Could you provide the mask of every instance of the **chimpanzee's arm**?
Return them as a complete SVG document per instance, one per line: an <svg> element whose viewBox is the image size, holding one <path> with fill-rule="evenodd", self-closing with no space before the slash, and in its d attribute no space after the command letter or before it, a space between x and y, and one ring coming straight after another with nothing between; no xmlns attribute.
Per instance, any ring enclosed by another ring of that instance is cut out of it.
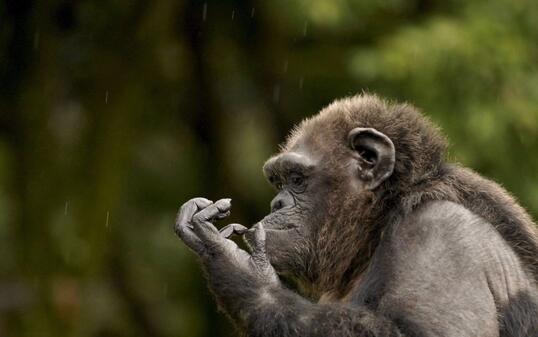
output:
<svg viewBox="0 0 538 337"><path fill-rule="evenodd" d="M251 255L220 235L211 223L211 219L229 210L229 202L219 201L199 211L196 206L186 206L178 218L176 230L182 239L200 255L207 274L210 288L222 309L250 336L375 336L379 337L398 336L498 336L497 314L490 275L497 273L497 266L493 258L512 259L513 253L502 246L502 240L490 225L457 205L448 203L432 204L413 214L395 228L389 228L377 250L362 283L350 294L348 302L320 304L311 302L283 286L265 256L265 234L262 226L257 227ZM512 274L501 276L510 278Z"/></svg>
<svg viewBox="0 0 538 337"><path fill-rule="evenodd" d="M220 305L232 318L241 331L245 331L248 336L272 337L303 336L318 336L322 337L341 336L403 336L394 322L361 306L357 306L346 304L321 304L313 303L288 289L279 286L269 287L256 287L245 290L233 292L236 296L228 296L219 289L217 284L211 284L210 287L213 291Z"/></svg>

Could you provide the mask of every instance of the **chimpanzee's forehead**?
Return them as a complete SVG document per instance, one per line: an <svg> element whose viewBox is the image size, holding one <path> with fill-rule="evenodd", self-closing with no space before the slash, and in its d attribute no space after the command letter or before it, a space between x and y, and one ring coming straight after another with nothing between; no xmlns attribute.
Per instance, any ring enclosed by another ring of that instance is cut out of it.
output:
<svg viewBox="0 0 538 337"><path fill-rule="evenodd" d="M288 141L282 152L295 152L314 157L319 157L323 155L328 154L336 149L340 145L345 145L346 136L346 132L329 127L320 127L314 123L312 123L300 129L293 134Z"/></svg>
<svg viewBox="0 0 538 337"><path fill-rule="evenodd" d="M309 158L315 162L320 153L320 149L317 146L313 141L309 139L305 139L304 137L300 137L292 144L288 144L291 146L286 147L282 154L288 154L297 155L303 157Z"/></svg>

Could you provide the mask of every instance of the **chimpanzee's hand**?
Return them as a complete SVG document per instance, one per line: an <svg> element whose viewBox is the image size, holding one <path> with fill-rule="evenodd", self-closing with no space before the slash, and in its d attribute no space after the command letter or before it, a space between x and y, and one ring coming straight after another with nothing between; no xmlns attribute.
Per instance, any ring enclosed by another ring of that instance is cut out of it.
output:
<svg viewBox="0 0 538 337"><path fill-rule="evenodd" d="M239 284L238 280L225 280L231 278L248 279L250 286L262 286L279 284L279 280L274 269L270 264L265 249L265 231L261 223L248 230L244 226L237 224L227 225L220 233L212 223L216 220L224 218L230 214L231 204L231 199L221 199L214 203L204 198L194 198L185 203L181 208L176 219L175 232L186 245L199 255L209 275L210 281L219 280L214 283L234 283ZM243 234L248 231L250 232L248 243L251 249L251 255L238 247L236 243L226 238L233 233ZM218 297L219 289L211 289Z"/></svg>

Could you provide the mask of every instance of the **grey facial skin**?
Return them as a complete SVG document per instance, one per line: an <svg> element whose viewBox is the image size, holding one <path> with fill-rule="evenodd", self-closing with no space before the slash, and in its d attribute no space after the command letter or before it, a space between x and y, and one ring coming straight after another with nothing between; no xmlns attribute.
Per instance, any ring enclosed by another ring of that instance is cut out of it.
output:
<svg viewBox="0 0 538 337"><path fill-rule="evenodd" d="M198 255L219 308L233 321L241 334L252 336L370 336L524 337L538 336L538 236L534 222L508 193L498 185L459 165L445 162L446 141L436 128L410 105L388 103L372 95L365 94L335 101L315 116L302 122L290 136L282 151L268 160L262 171L278 193L271 203L271 212L250 229L238 224L231 224L218 231L213 222L230 215L231 199L222 199L215 202L202 198L195 198L185 203L178 213L175 230L180 239ZM228 238L233 235L242 235L251 250L247 253Z"/></svg>

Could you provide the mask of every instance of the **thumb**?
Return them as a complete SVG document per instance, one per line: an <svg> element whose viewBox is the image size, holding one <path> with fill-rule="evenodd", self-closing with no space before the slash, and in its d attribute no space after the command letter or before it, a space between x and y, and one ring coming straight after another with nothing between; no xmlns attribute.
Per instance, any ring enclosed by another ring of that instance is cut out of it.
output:
<svg viewBox="0 0 538 337"><path fill-rule="evenodd" d="M251 247L252 251L251 253L252 257L257 265L261 267L269 264L267 257L266 250L266 233L264 228L261 222L255 226L253 236L251 242Z"/></svg>

